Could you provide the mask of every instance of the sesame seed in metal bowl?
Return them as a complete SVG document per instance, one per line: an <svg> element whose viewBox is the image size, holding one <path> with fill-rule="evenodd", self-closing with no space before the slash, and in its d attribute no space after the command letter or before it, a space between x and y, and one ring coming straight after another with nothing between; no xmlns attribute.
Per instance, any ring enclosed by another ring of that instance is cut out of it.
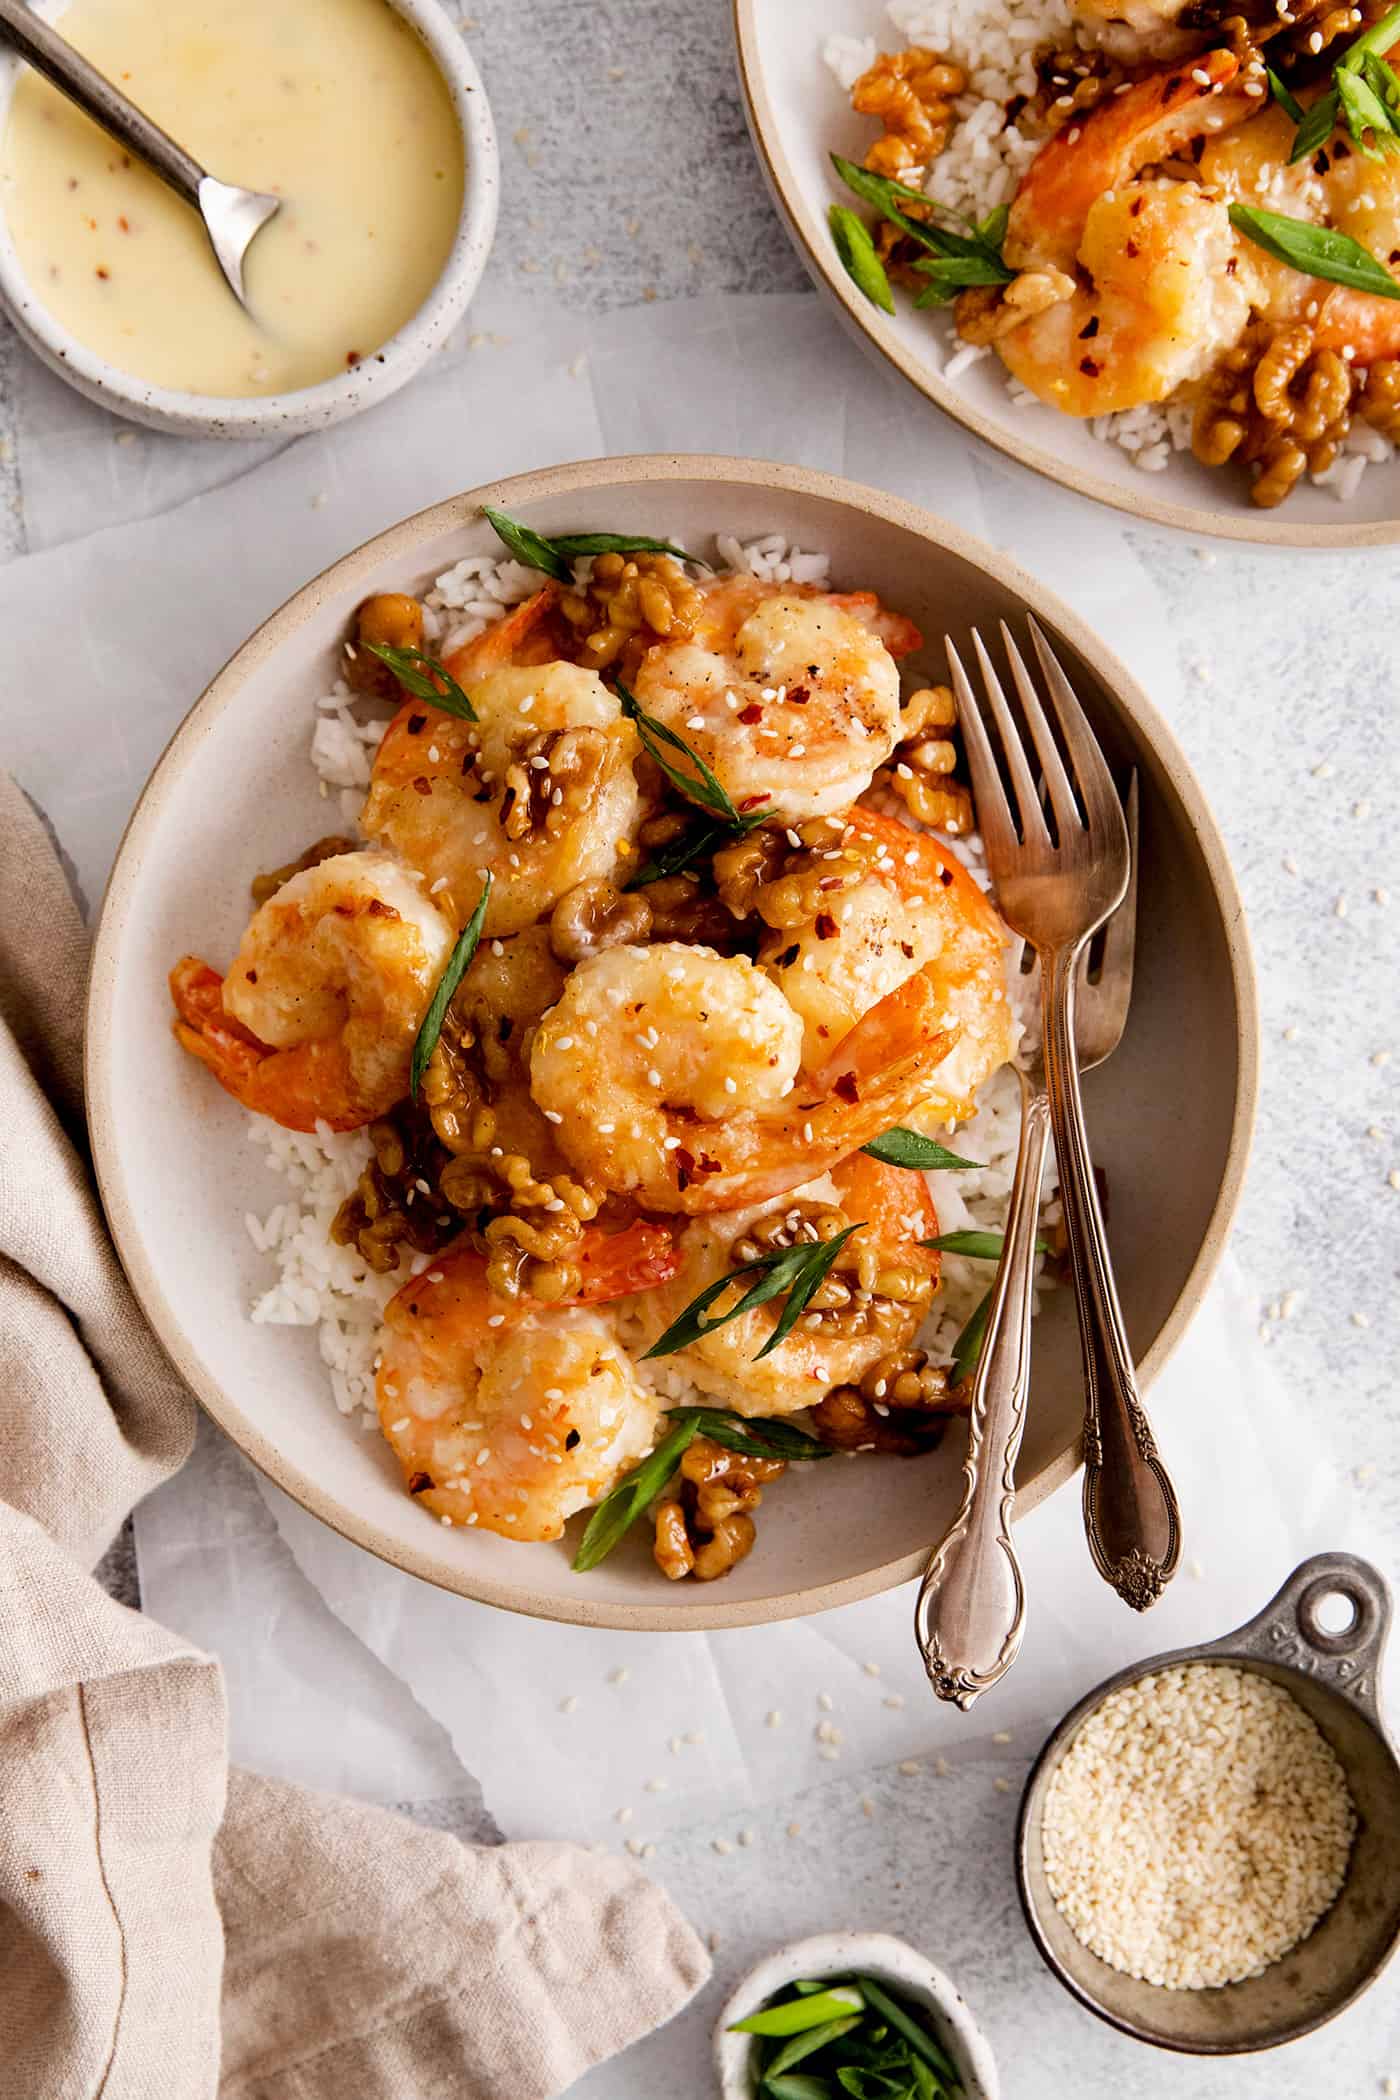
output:
<svg viewBox="0 0 1400 2100"><path fill-rule="evenodd" d="M1270 2047L1320 2026L1370 1985L1400 1940L1400 1765L1381 1721L1375 1685L1391 1607L1379 1572L1354 1556L1330 1553L1304 1563L1257 1618L1211 1645L1149 1660L1100 1686L1058 1726L1032 1773L1022 1805L1018 1864L1023 1905L1036 1943L1053 1972L1090 2010L1139 2039L1183 2051L1227 2055Z"/></svg>

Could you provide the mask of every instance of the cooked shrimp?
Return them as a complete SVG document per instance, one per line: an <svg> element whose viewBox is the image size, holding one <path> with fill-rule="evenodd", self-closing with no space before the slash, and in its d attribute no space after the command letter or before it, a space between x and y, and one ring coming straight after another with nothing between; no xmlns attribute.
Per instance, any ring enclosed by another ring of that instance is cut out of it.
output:
<svg viewBox="0 0 1400 2100"><path fill-rule="evenodd" d="M1012 1016L1006 988L1006 930L994 909L950 847L893 819L859 807L848 814L842 847L835 847L819 911L796 922L780 911L784 924L765 931L758 962L804 1023L804 1062L810 1067L837 1051L861 1016L916 973L924 974L935 991L942 1025L956 1032L951 1052L924 1077L917 1121L960 1120L972 1112L975 1090L1012 1054ZM844 875L854 886L840 887Z"/></svg>
<svg viewBox="0 0 1400 2100"><path fill-rule="evenodd" d="M1343 137L1334 137L1314 157L1289 166L1295 126L1284 110L1273 104L1252 120L1209 142L1202 157L1200 174L1228 200L1255 204L1348 234L1394 272L1400 261L1400 161L1366 159ZM1265 253L1253 243L1241 242L1240 269L1257 315L1277 323L1307 319L1316 349L1351 350L1358 366L1400 354L1400 301L1375 296L1308 276Z"/></svg>
<svg viewBox="0 0 1400 2100"><path fill-rule="evenodd" d="M354 852L329 858L291 878L254 913L225 980L199 959L185 956L170 975L178 1038L243 1105L293 1129L311 1132L320 1122L342 1131L360 1127L388 1111L407 1092L413 1043L453 944L453 930L411 871L382 853Z"/></svg>
<svg viewBox="0 0 1400 2100"><path fill-rule="evenodd" d="M883 608L872 593L833 595L792 585L777 587L746 578L720 578L704 587L701 617L692 638L661 641L647 651L635 676L635 694L642 707L687 742L713 771L741 810L764 808L794 820L844 809L863 792L898 740L899 680L894 658L918 647L922 637L913 625Z"/></svg>
<svg viewBox="0 0 1400 2100"><path fill-rule="evenodd" d="M1201 45L1203 38L1200 29L1183 28L1180 18L1190 10L1193 0L1071 0L1071 14L1089 41L1122 60L1170 59Z"/></svg>
<svg viewBox="0 0 1400 2100"><path fill-rule="evenodd" d="M577 1172L656 1211L695 1213L761 1201L808 1182L893 1124L918 1098L928 1073L950 1050L956 1030L935 1025L938 1000L928 980L916 975L873 1007L823 1065L802 1073L802 1021L776 986L747 960L676 942L614 947L581 962L536 1034L530 1060L531 1093L557 1125L558 1144Z"/></svg>
<svg viewBox="0 0 1400 2100"><path fill-rule="evenodd" d="M569 1516L595 1500L653 1444L659 1405L590 1303L649 1288L672 1273L676 1263L667 1229L639 1221L611 1237L594 1227L579 1259L585 1275L578 1302L566 1307L502 1300L489 1291L483 1258L468 1248L449 1252L402 1288L386 1308L376 1389L380 1428L402 1467L410 1494L447 1524L482 1527L515 1540L558 1539Z"/></svg>
<svg viewBox="0 0 1400 2100"><path fill-rule="evenodd" d="M938 1234L937 1217L924 1175L856 1154L820 1180L791 1192L781 1206L711 1214L688 1222L680 1238L681 1267L668 1283L635 1302L647 1341L653 1341L705 1287L760 1247L792 1245L829 1236L846 1224L860 1224L807 1313L771 1354L758 1357L782 1310L781 1297L732 1320L666 1359L703 1390L743 1415L782 1415L815 1405L836 1385L857 1383L884 1355L910 1344L928 1310L939 1275L939 1254L920 1244ZM744 1276L735 1286L735 1297L755 1279ZM711 1320L724 1312L723 1298L711 1308Z"/></svg>
<svg viewBox="0 0 1400 2100"><path fill-rule="evenodd" d="M995 338L1007 369L1042 400L1074 417L1091 417L1163 400L1202 373L1238 339L1249 318L1251 299L1238 265L1241 242L1230 224L1226 202L1192 182L1136 177L1140 168L1168 157L1195 137L1245 114L1254 104L1225 92L1240 70L1234 54L1215 50L1187 71L1149 76L1048 141L1033 160L1012 204L1004 254L1019 272L1060 273L1066 295Z"/></svg>
<svg viewBox="0 0 1400 2100"><path fill-rule="evenodd" d="M612 876L639 816L640 798L632 766L639 749L635 731L597 674L560 660L537 665L506 664L470 677L470 696L478 718L475 724L415 699L405 704L390 724L375 759L362 821L367 836L390 845L424 875L443 908L460 926L473 911L488 869L493 883L484 929L487 936L509 934L534 923L577 883Z"/></svg>

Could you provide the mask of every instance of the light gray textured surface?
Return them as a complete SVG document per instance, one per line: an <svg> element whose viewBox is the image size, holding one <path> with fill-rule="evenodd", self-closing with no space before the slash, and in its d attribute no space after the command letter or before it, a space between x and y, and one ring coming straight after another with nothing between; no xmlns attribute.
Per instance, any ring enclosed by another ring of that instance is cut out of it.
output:
<svg viewBox="0 0 1400 2100"><path fill-rule="evenodd" d="M1260 1294L1260 1322L1284 1372L1317 1408L1380 1536L1400 1540L1400 1419L1393 1405L1400 1235L1400 1148L1395 1092L1400 1050L1400 906L1394 817L1400 805L1395 557L1278 556L1137 534L1172 613L1188 678L1170 714L1218 812L1245 895L1260 975L1264 1061L1258 1138L1235 1245ZM660 1846L654 1865L703 1930L718 1933L717 1981L695 2012L577 2090L591 2100L707 2091L706 2021L726 1983L772 1942L838 1923L901 1930L951 1970L986 2016L1010 2096L1087 2092L1155 2100L1183 2094L1277 2100L1375 2093L1400 2066L1400 1995L1393 1980L1328 2033L1267 2060L1203 2067L1152 2054L1108 2032L1072 2006L1040 1968L1020 1925L1009 1868L1016 1793L1033 1745L1014 1744L1004 1769L981 1763L944 1780L887 1774L871 1791L872 1817L842 1781L755 1822L751 1846L734 1831L704 1831ZM732 67L726 0L476 0L473 34L504 144L504 207L491 277L568 308L604 309L704 290L798 289L805 279L768 204L746 138ZM23 515L7 421L16 344L0 332L0 553L23 551ZM134 1602L131 1557L117 1547L104 1568L115 1591ZM477 1827L460 1804L419 1805L450 1827Z"/></svg>

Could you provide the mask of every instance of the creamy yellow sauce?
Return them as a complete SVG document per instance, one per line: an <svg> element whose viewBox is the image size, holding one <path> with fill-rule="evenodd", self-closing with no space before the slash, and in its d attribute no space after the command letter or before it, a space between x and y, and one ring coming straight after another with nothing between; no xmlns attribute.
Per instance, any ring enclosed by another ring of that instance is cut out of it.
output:
<svg viewBox="0 0 1400 2100"><path fill-rule="evenodd" d="M419 308L443 269L460 215L465 177L461 136L445 82L418 37L383 0L73 0L60 22L61 32L215 175L287 200L248 250L244 280L252 316L242 312L223 279L197 215L35 73L23 70L0 143L0 200L22 268L39 298L80 341L114 365L148 382L215 396L258 396L307 387L367 359Z"/></svg>

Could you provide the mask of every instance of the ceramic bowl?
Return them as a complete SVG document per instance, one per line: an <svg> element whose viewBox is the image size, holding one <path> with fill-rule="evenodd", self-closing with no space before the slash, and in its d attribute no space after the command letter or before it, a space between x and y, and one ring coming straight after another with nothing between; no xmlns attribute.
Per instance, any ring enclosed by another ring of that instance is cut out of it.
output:
<svg viewBox="0 0 1400 2100"><path fill-rule="evenodd" d="M1390 1592L1378 1569L1352 1555L1327 1552L1302 1563L1258 1616L1216 1642L1151 1658L1113 1676L1081 1701L1050 1736L1029 1778L1021 1807L1018 1841L1018 1885L1031 1934L1051 1971L1088 2010L1139 2040L1186 2053L1220 2055L1254 2052L1296 2039L1332 2019L1371 1985L1400 1943L1400 1760L1383 1724L1378 1695L1381 1661L1391 1616ZM1257 1976L1218 1988L1173 1991L1127 1976L1082 1946L1054 1904L1045 1871L1040 1827L1049 1785L1078 1732L1111 1692L1161 1669L1199 1662L1227 1664L1263 1675L1289 1692L1311 1717L1341 1762L1357 1814L1357 1830L1344 1886L1310 1936ZM1329 1604L1343 1608L1328 1619Z"/></svg>
<svg viewBox="0 0 1400 2100"><path fill-rule="evenodd" d="M942 372L950 341L947 321L913 310L909 297L897 294L895 316L884 315L855 287L835 254L826 220L831 203L855 204L833 173L828 156L833 150L860 162L873 136L871 119L858 116L821 56L825 39L832 34L874 37L878 49L901 47L882 0L732 0L740 73L750 128L769 188L813 280L865 347L899 373L923 400L910 405L911 443L920 417L931 403L1012 459L1054 481L1141 519L1270 546L1357 547L1400 541L1400 459L1365 472L1357 495L1344 505L1328 488L1300 487L1278 511L1252 507L1242 476L1201 467L1188 452L1174 453L1163 472L1135 468L1120 447L1095 439L1087 426L1044 406L1015 407L999 359L988 355L950 381Z"/></svg>
<svg viewBox="0 0 1400 2100"><path fill-rule="evenodd" d="M1249 1139L1256 1081L1256 1005L1239 899L1217 828L1170 733L1141 690L1073 614L1000 554L910 504L818 474L748 460L642 457L548 469L474 491L410 518L344 558L273 614L219 674L171 742L132 818L110 882L95 949L87 1028L91 1126L101 1183L123 1259L159 1336L209 1411L257 1464L307 1508L388 1561L463 1594L530 1613L588 1624L675 1629L745 1624L810 1613L883 1590L916 1574L957 1504L962 1436L957 1426L929 1458L818 1467L766 1506L757 1550L720 1583L668 1585L656 1573L640 1528L586 1579L570 1572L572 1541L527 1547L433 1522L406 1497L386 1446L336 1415L310 1331L249 1324L244 1309L273 1279L242 1228L246 1211L264 1215L285 1194L248 1140L245 1116L172 1041L165 973L184 951L226 960L243 930L251 874L287 862L327 829L327 808L306 758L313 696L328 689L354 608L370 590L416 589L465 554L498 549L479 508L484 499L546 532L589 529L663 534L703 550L717 530L752 539L770 531L829 555L840 585L874 587L929 635L929 672L945 625L1039 617L1121 771L1137 766L1143 792L1137 995L1122 1048L1085 1086L1092 1131L1112 1188L1112 1234L1127 1325L1143 1385L1150 1385L1202 1298L1235 1208ZM1077 1466L1082 1387L1071 1294L1055 1291L1036 1332L1036 1390L1018 1472L1023 1509L1069 1479Z"/></svg>
<svg viewBox="0 0 1400 2100"><path fill-rule="evenodd" d="M422 307L387 341L350 371L301 390L247 399L205 395L152 384L113 365L87 347L49 312L23 273L5 219L0 214L0 296L22 340L51 370L93 401L124 418L174 434L219 439L290 438L343 421L393 394L417 373L461 319L480 281L495 235L500 177L495 128L482 80L466 45L439 0L388 0L420 36L447 86L461 131L465 165L462 211L447 262ZM0 128L4 125L22 61L0 49Z"/></svg>
<svg viewBox="0 0 1400 2100"><path fill-rule="evenodd" d="M722 2100L753 2100L757 2087L754 2037L728 2032L733 2023L754 2013L769 1997L797 1979L821 1980L857 1972L866 1974L929 2014L936 2037L960 2073L964 2100L998 2100L1000 2089L995 2061L969 2004L948 1978L935 1964L903 1941L886 1933L826 1933L781 1947L750 1970L730 1996L716 2022L714 2049Z"/></svg>

